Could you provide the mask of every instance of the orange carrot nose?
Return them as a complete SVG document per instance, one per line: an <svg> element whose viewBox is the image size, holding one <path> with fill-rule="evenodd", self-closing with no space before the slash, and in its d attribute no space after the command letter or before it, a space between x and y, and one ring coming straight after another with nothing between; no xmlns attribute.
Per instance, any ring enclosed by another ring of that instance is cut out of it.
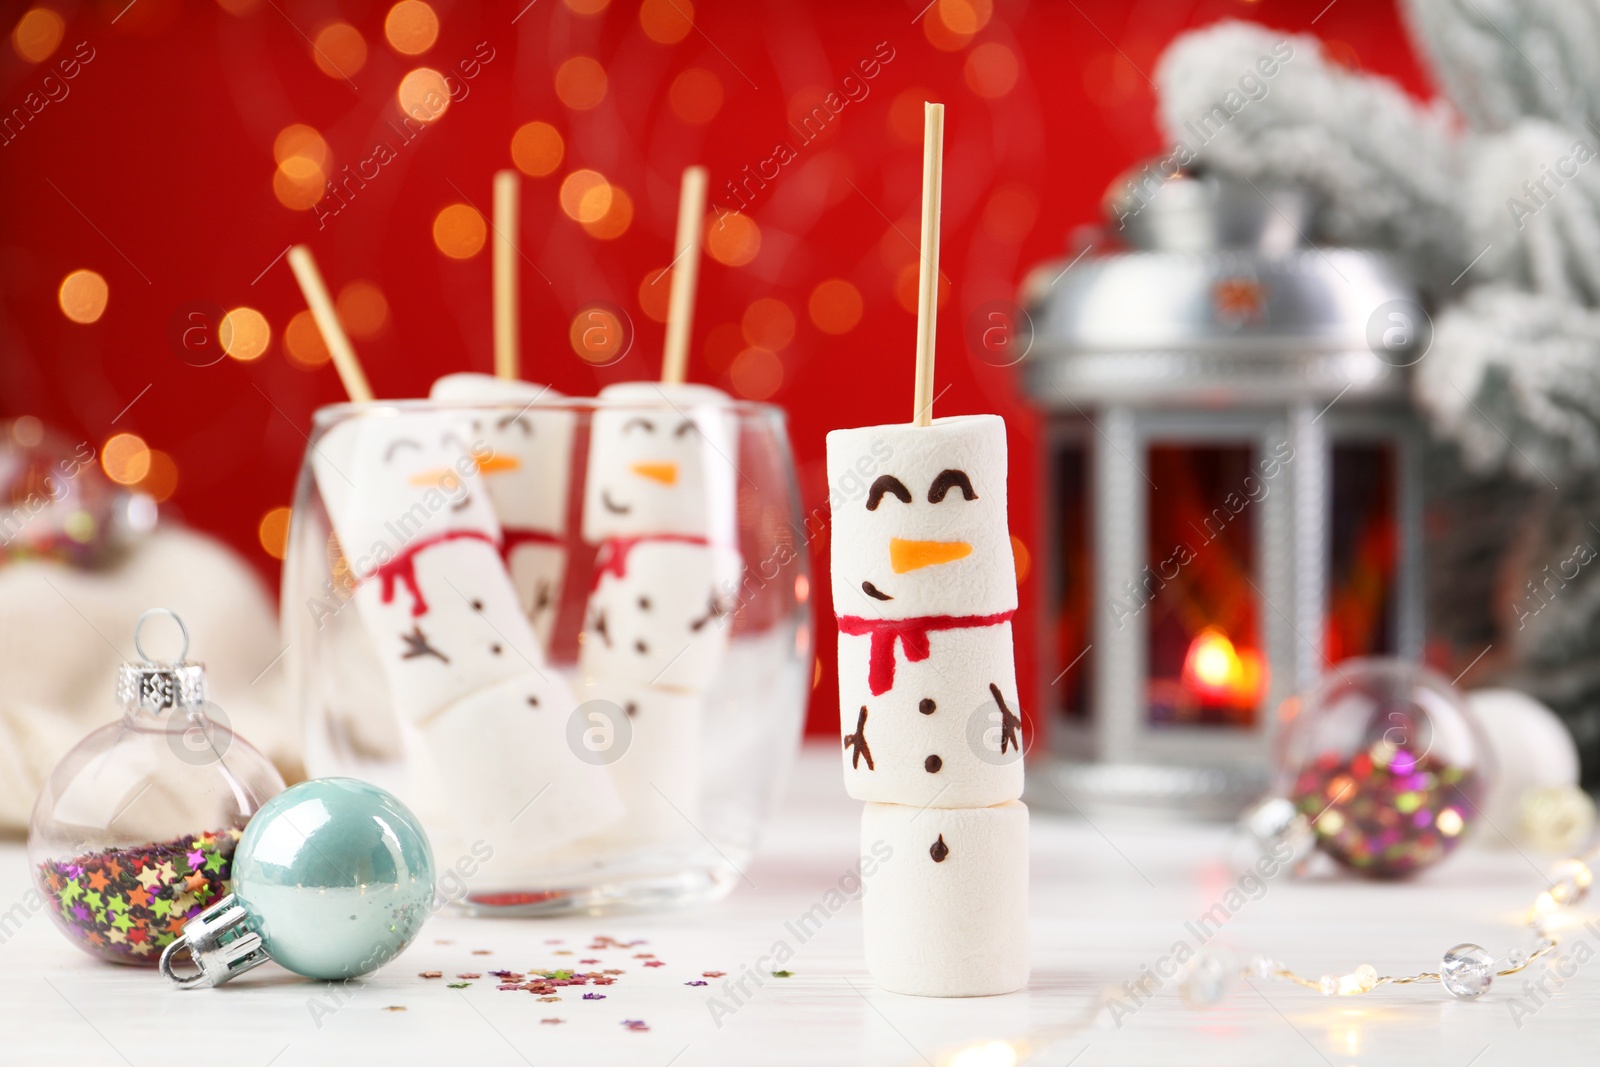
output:
<svg viewBox="0 0 1600 1067"><path fill-rule="evenodd" d="M519 470L520 460L514 455L491 454L476 460L477 467L480 473L489 474Z"/></svg>
<svg viewBox="0 0 1600 1067"><path fill-rule="evenodd" d="M906 540L898 538L890 538L890 558L893 571L897 574L902 574L926 567L952 562L970 556L973 547L967 542L949 542Z"/></svg>
<svg viewBox="0 0 1600 1067"><path fill-rule="evenodd" d="M674 486L678 476L678 466L675 462L664 461L660 462L639 462L631 465L630 470L636 474L667 486Z"/></svg>
<svg viewBox="0 0 1600 1067"><path fill-rule="evenodd" d="M452 467L440 467L418 472L410 476L408 480L411 485L421 487L440 487L448 477L459 477Z"/></svg>

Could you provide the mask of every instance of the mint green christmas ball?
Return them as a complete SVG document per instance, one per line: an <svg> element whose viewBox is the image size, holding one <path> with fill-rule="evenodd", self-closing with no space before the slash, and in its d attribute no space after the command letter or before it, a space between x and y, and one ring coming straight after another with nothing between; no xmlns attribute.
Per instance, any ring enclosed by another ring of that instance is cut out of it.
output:
<svg viewBox="0 0 1600 1067"><path fill-rule="evenodd" d="M368 783L348 778L327 778L303 782L271 798L249 821L233 859L233 892L253 916L253 924L274 962L309 978L339 980L366 974L389 962L409 945L431 913L434 894L434 864L430 844L418 819L393 795Z"/></svg>

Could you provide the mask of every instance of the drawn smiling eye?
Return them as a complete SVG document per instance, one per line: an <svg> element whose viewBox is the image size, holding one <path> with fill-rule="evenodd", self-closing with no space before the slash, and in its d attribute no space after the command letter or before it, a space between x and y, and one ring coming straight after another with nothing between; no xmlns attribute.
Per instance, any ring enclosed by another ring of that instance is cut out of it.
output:
<svg viewBox="0 0 1600 1067"><path fill-rule="evenodd" d="M691 419L686 419L674 430L674 436L679 437L685 436L692 431L699 431L696 423Z"/></svg>
<svg viewBox="0 0 1600 1067"><path fill-rule="evenodd" d="M398 438L389 444L384 454L384 463L392 462L397 452L404 446L421 452L421 444L413 438Z"/></svg>
<svg viewBox="0 0 1600 1067"><path fill-rule="evenodd" d="M899 479L891 475L883 475L874 481L869 491L866 507L868 511L875 511L881 502L885 495L893 495L908 505L912 500L912 494Z"/></svg>
<svg viewBox="0 0 1600 1067"><path fill-rule="evenodd" d="M978 499L966 472L954 469L946 469L937 475L931 484L927 498L930 503L940 503L952 488L959 488L965 500L970 501Z"/></svg>
<svg viewBox="0 0 1600 1067"><path fill-rule="evenodd" d="M524 436L533 436L534 428L530 419L522 411L500 417L495 424L497 429L503 431L512 425L518 426L522 431Z"/></svg>
<svg viewBox="0 0 1600 1067"><path fill-rule="evenodd" d="M646 432L654 434L655 430L655 426L651 421L642 417L636 416L627 420L623 425L622 432L625 433L632 431L636 427L641 428Z"/></svg>

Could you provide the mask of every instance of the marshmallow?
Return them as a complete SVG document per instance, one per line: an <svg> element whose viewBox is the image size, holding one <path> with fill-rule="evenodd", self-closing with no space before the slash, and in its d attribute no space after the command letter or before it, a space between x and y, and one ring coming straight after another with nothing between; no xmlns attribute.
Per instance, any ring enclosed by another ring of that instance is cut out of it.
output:
<svg viewBox="0 0 1600 1067"><path fill-rule="evenodd" d="M1007 452L1003 419L992 414L935 419L931 428L902 424L834 430L826 436L832 524L831 579L836 614L871 619L901 619L938 616L989 616L1016 610L1017 596L1013 554L1007 524Z"/></svg>
<svg viewBox="0 0 1600 1067"><path fill-rule="evenodd" d="M311 442L311 467L330 522L356 578L367 578L382 562L443 533L471 531L498 545L501 533L483 485L477 478L480 455L487 455L487 445L469 441L470 424L459 415L440 412L419 412L377 407L362 417L343 420Z"/></svg>
<svg viewBox="0 0 1600 1067"><path fill-rule="evenodd" d="M567 554L563 542L568 530L568 504L577 416L574 411L540 407L537 402L563 399L561 394L546 386L470 373L444 375L435 382L429 395L434 400L472 404L498 403L501 407L465 407L460 414L470 422L473 443L484 442L488 450L478 461L502 535L502 551L510 576L543 648L548 648L560 606Z"/></svg>
<svg viewBox="0 0 1600 1067"><path fill-rule="evenodd" d="M673 693L644 687L601 685L580 689L581 709L588 710L591 701L604 701L622 709L629 726L629 742L622 755L605 767L626 811L624 819L607 831L582 843L596 849L658 844L698 838L700 811L703 698L696 694Z"/></svg>
<svg viewBox="0 0 1600 1067"><path fill-rule="evenodd" d="M598 394L602 404L594 411L584 499L583 537L594 544L610 538L672 533L701 536L721 545L735 543L737 426L728 394L706 386L631 382L606 387Z"/></svg>
<svg viewBox="0 0 1600 1067"><path fill-rule="evenodd" d="M586 609L584 637L579 652L579 673L592 680L643 685L690 692L703 692L711 685L722 660L731 628L731 592L737 588L741 558L733 549L671 539L666 537L607 542L598 559L599 577Z"/></svg>
<svg viewBox="0 0 1600 1067"><path fill-rule="evenodd" d="M1009 993L1023 988L1028 982L1028 809L1015 800L999 806L958 809L921 808L894 804L866 804L862 820L861 849L864 879L863 918L866 964L876 983L887 991L920 996L983 996Z"/></svg>
<svg viewBox="0 0 1600 1067"><path fill-rule="evenodd" d="M839 643L840 716L844 778L848 794L857 800L945 808L987 807L1020 798L1024 779L1021 716L1014 671L1011 625L1005 624L929 633L927 657L919 662L905 662L899 638L892 629L881 640L880 655L892 636L896 639L888 652L897 658L892 689L874 696L870 685L872 646L878 638L840 634ZM910 622L898 623L910 637Z"/></svg>
<svg viewBox="0 0 1600 1067"><path fill-rule="evenodd" d="M567 748L564 730L576 702L569 689L544 667L543 654L500 558L498 523L475 475L488 447L468 452L469 425L457 414L376 410L368 417L341 422L313 443L312 469L336 535L358 584L352 599L387 683L391 703L401 723L419 729L439 787L449 795L462 836L476 833L511 856L532 855L593 832L619 819L622 807L606 775L583 763ZM516 815L523 802L515 796L531 783L532 791L551 785L534 812Z"/></svg>
<svg viewBox="0 0 1600 1067"><path fill-rule="evenodd" d="M618 823L625 810L603 767L584 762L570 749L568 731L575 704L571 690L549 670L526 669L513 678L452 703L420 726L440 784L452 799L459 839L483 839L495 850L497 876L514 876L518 867L535 872L551 850Z"/></svg>

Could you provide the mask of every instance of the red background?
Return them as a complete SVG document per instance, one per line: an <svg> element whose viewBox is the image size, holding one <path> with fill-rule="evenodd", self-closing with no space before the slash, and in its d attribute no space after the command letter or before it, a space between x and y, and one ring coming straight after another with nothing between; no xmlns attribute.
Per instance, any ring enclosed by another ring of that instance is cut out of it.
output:
<svg viewBox="0 0 1600 1067"><path fill-rule="evenodd" d="M885 219L915 240L921 145L895 131L928 98L948 104L941 268L954 284L939 321L939 414L998 411L1010 424L1013 531L1037 554L1036 424L1011 370L986 365L967 351L964 322L979 303L1010 297L1028 267L1063 254L1074 227L1097 221L1100 194L1123 168L1160 148L1150 76L1163 46L1182 30L1232 16L1319 35L1339 60L1429 92L1391 2L994 0L992 19L963 46L936 48L916 15L926 1L775 3L699 0L692 31L670 46L650 40L629 0L584 18L555 0L499 4L433 2L442 30L424 56L402 57L383 41L387 3L232 0L238 16L207 0L51 4L67 22L62 45L39 65L0 45L0 83L7 115L80 40L96 51L61 101L48 105L0 153L0 416L36 415L77 441L129 429L176 460L180 480L166 510L236 546L275 587L279 564L257 540L262 514L288 502L313 409L344 397L331 367L306 369L285 358L281 331L304 303L280 254L293 241L311 244L333 289L359 277L377 284L390 304L386 330L358 347L379 396L420 396L442 372L491 369L490 253L452 260L435 248L430 229L438 211L465 198L488 212L492 172L511 165L510 138L521 123L543 119L563 133L567 155L551 177L524 180L522 248L548 279L522 269L524 372L571 394L658 372L662 327L640 312L639 283L669 261L680 170L694 161L709 166L713 201L726 200L725 182L794 137L785 124L885 42L895 51L869 88L748 207L763 236L759 255L744 267L703 264L690 375L738 393L727 368L738 347L706 340L762 296L785 301L798 321L772 401L787 408L807 511L826 503L823 436L832 427L900 420L909 414L914 318L896 298L895 279L916 254ZM287 209L273 195L274 137L293 122L319 129L339 166L363 159L398 114L395 86L416 65L450 68L483 43L495 51L463 97L319 231L314 213ZM168 321L194 300L261 310L274 333L263 358L196 368L169 347ZM596 240L558 208L560 179L579 166L599 170L633 197L634 221L620 239ZM638 330L630 355L603 369L579 360L566 338L577 308L598 298L626 308ZM362 32L369 56L349 83L318 70L306 35L337 17ZM808 294L827 278L850 280L865 301L860 324L840 337L822 334L806 316ZM591 111L565 108L552 86L556 66L580 52L598 58L610 79L605 100ZM671 80L690 66L710 70L722 84L724 103L709 124L686 124L667 104ZM63 276L86 266L109 281L108 310L91 326L66 320L55 296ZM972 49L992 41L1012 50L1021 70L1012 90L995 99L977 95L963 73ZM812 729L832 730L836 712L827 583L815 582L822 670L810 713ZM1019 648L1024 703L1031 703L1038 588L1024 581ZM813 575L826 575L825 542L813 559Z"/></svg>

